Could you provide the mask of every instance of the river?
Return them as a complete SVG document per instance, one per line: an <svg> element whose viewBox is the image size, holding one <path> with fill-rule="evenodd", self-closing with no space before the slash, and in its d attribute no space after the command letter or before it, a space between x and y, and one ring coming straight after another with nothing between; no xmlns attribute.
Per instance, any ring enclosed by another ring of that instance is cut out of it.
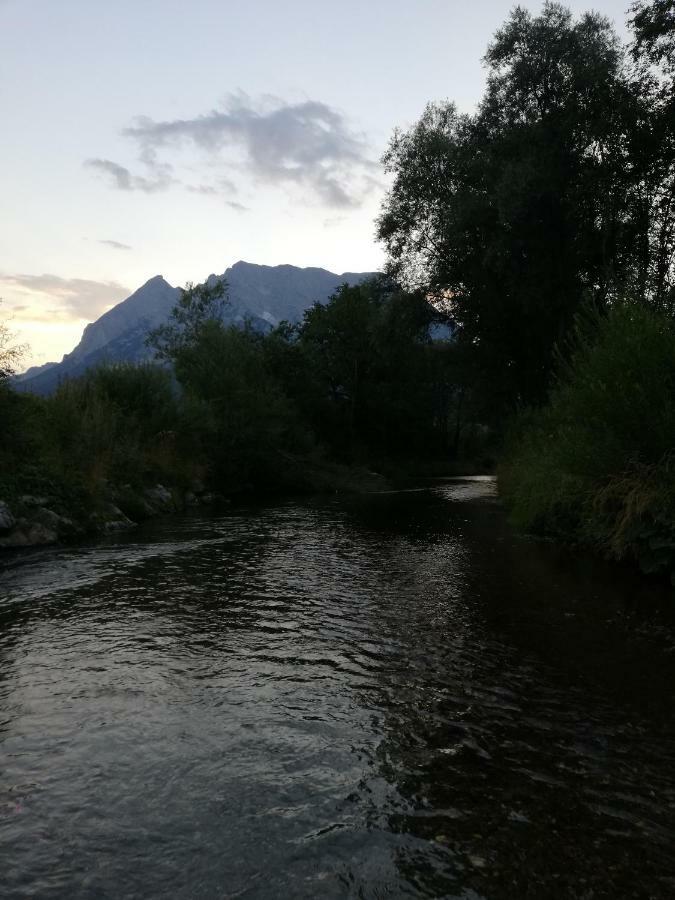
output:
<svg viewBox="0 0 675 900"><path fill-rule="evenodd" d="M397 897L518 898L666 898L675 896L675 646L672 593L623 570L511 534L490 478L437 481L422 488L343 498L233 506L215 517L199 513L151 521L133 532L86 544L7 557L0 578L0 898L375 898Z"/></svg>

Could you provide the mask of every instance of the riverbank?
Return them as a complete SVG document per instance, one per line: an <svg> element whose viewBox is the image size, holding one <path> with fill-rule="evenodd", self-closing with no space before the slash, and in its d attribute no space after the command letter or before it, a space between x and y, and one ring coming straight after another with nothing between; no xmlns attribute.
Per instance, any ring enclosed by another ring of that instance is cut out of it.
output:
<svg viewBox="0 0 675 900"><path fill-rule="evenodd" d="M191 506L211 504L215 502L226 502L226 498L204 491L199 492L172 490L161 483L141 489L132 489L130 485L110 490L108 498L102 497L94 501L70 504L54 494L45 496L19 495L10 503L0 499L0 550L41 546L70 541L90 535L111 533L135 527L140 522L156 516L181 511Z"/></svg>
<svg viewBox="0 0 675 900"><path fill-rule="evenodd" d="M8 491L8 498L0 497L0 551L67 543L91 535L103 535L128 530L147 520L199 507L220 508L239 498L260 495L285 495L359 493L381 489L390 485L386 477L363 467L347 466L321 459L281 454L284 474L275 484L265 483L264 489L251 483L243 483L224 490L215 490L200 480L194 480L187 487L183 484L97 484L95 493L58 483L43 475L38 484L45 490L37 495Z"/></svg>
<svg viewBox="0 0 675 900"><path fill-rule="evenodd" d="M670 318L628 303L614 307L609 314L578 325L572 356L561 372L545 406L522 412L513 425L499 469L500 493L517 528L590 549L612 561L636 565L646 574L675 582L675 324Z"/></svg>

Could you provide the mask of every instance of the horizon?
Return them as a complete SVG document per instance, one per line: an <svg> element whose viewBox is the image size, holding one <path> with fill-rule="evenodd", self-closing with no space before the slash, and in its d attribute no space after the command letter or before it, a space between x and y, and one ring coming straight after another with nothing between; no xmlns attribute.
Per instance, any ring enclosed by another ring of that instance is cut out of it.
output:
<svg viewBox="0 0 675 900"><path fill-rule="evenodd" d="M140 11L128 0L105 10L77 0L55 6L44 0L0 0L0 56L6 80L15 87L4 99L5 122L14 139L1 149L5 172L13 173L5 192L11 215L1 224L0 315L30 348L23 369L58 360L78 343L84 328L160 271L172 286L203 280L207 273L221 273L240 259L254 259L256 265L324 268L334 273L382 270L385 255L373 232L387 184L380 160L395 128L413 125L429 101L452 99L463 112L473 112L485 86L482 54L514 4L492 0L468 11L457 2L424 1L414 7L377 1L364 10L351 0L344 7L317 10L306 0L281 8L265 0L250 5L234 19L215 0L199 0L189 8L149 0ZM625 40L625 0L565 4L576 14L594 9L612 20L620 37ZM520 4L535 13L543 6L539 1Z"/></svg>

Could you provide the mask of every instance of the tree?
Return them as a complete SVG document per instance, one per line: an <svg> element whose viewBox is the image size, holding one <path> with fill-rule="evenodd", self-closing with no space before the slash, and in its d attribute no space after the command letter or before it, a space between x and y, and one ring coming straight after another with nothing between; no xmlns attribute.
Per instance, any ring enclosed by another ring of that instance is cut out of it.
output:
<svg viewBox="0 0 675 900"><path fill-rule="evenodd" d="M613 301L634 275L636 254L634 224L628 203L625 137L637 115L639 100L626 75L622 51L608 21L592 13L574 21L568 9L548 2L539 17L517 7L486 52L487 90L475 116L460 115L451 103L432 104L409 132L396 132L383 162L395 178L378 221L378 232L388 251L390 272L408 286L422 288L449 302L460 340L468 345L499 399L497 407L542 400L546 396L555 348L571 327L579 305L589 296L600 308Z"/></svg>
<svg viewBox="0 0 675 900"><path fill-rule="evenodd" d="M211 461L216 479L223 484L254 480L259 483L268 479L269 471L278 466L279 451L290 448L293 443L295 420L292 405L267 367L263 345L263 336L248 327L225 326L212 320L203 324L193 342L183 348L176 362L176 375L185 392L185 399L193 419L192 430L200 436L207 456Z"/></svg>
<svg viewBox="0 0 675 900"><path fill-rule="evenodd" d="M637 162L636 171L639 175L643 215L644 279L644 293L652 299L655 307L672 315L675 311L675 0L642 0L631 7L632 17L630 21L634 36L631 52L635 67L634 82L638 86L646 113L640 122L639 141L634 156Z"/></svg>
<svg viewBox="0 0 675 900"><path fill-rule="evenodd" d="M0 320L0 471L11 472L16 459L21 459L32 447L33 405L30 399L11 389L10 379L16 372L27 350L27 346L16 343L16 336L11 330L6 321Z"/></svg>
<svg viewBox="0 0 675 900"><path fill-rule="evenodd" d="M332 424L335 439L341 431L344 436L344 446L349 453L353 452L358 420L361 414L363 384L372 361L371 346L372 310L382 299L375 289L368 291L359 286L344 285L336 293L328 304L316 303L305 315L300 335L302 345L317 387L322 394L318 400L325 408L326 420Z"/></svg>
<svg viewBox="0 0 675 900"><path fill-rule="evenodd" d="M645 57L654 65L662 68L664 76L675 77L675 0L641 0L632 4L631 9L632 17L630 21L635 36L633 48L634 55L637 59Z"/></svg>
<svg viewBox="0 0 675 900"><path fill-rule="evenodd" d="M27 345L15 343L16 337L12 332L5 321L0 321L0 384L15 374L17 368L20 364L27 351Z"/></svg>
<svg viewBox="0 0 675 900"><path fill-rule="evenodd" d="M223 279L196 285L188 283L185 288L180 290L180 297L170 313L169 322L151 331L146 340L146 345L154 349L157 359L176 363L185 349L189 347L197 341L202 330L209 322L221 322L223 311L227 303L227 283Z"/></svg>
<svg viewBox="0 0 675 900"><path fill-rule="evenodd" d="M254 479L257 483L275 479L268 474L279 465L279 451L292 445L296 435L294 410L269 368L263 345L263 336L247 325L226 327L221 320L226 299L226 284L222 281L187 286L171 313L169 323L156 329L148 336L148 344L155 349L157 358L170 362L181 387L186 429L200 445L204 456L211 464L215 480L227 488Z"/></svg>
<svg viewBox="0 0 675 900"><path fill-rule="evenodd" d="M429 330L435 320L442 318L421 292L404 292L392 279L380 278L353 285L342 285L327 304L314 304L293 336L294 357L287 389L321 440L337 455L349 461L379 458L440 456L448 451L448 415L452 391L447 384L448 369L443 365L449 346L432 346Z"/></svg>

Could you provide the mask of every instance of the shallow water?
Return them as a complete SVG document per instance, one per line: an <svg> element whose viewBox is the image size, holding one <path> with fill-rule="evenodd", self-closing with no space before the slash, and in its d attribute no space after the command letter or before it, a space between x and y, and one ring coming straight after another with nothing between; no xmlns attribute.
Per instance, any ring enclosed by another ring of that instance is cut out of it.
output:
<svg viewBox="0 0 675 900"><path fill-rule="evenodd" d="M490 479L437 482L427 488L342 500L239 507L217 517L194 515L152 522L133 533L84 546L35 552L12 559L0 576L0 896L42 898L189 898L262 897L663 898L675 896L675 644L670 593L619 570L514 537L505 526Z"/></svg>

